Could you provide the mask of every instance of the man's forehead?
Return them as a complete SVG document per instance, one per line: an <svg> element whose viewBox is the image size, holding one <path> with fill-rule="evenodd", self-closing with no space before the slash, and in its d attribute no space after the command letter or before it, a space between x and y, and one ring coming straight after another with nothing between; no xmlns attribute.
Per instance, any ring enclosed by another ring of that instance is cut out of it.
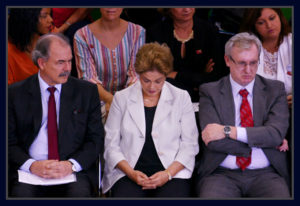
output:
<svg viewBox="0 0 300 206"><path fill-rule="evenodd" d="M51 55L53 56L57 56L62 58L63 56L68 55L72 56L71 47L67 44L61 44L53 42L50 46L50 50L49 51L51 57Z"/></svg>
<svg viewBox="0 0 300 206"><path fill-rule="evenodd" d="M231 51L235 53L240 54L240 53L245 51L246 52L251 52L253 54L258 54L258 49L255 44L252 44L251 47L245 48L243 47L233 46Z"/></svg>
<svg viewBox="0 0 300 206"><path fill-rule="evenodd" d="M53 50L51 49L56 50L58 48L69 48L71 49L70 45L65 42L64 42L61 40L52 40L51 44L50 45L50 50Z"/></svg>

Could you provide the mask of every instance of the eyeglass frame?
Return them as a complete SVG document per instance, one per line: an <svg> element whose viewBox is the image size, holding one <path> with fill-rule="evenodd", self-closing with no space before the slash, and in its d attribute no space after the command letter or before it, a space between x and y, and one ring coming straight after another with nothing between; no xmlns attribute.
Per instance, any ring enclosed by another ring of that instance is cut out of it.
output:
<svg viewBox="0 0 300 206"><path fill-rule="evenodd" d="M260 63L259 58L255 63L253 62L248 63L244 62L237 62L233 59L231 55L230 54L229 59L240 68L245 68L248 64L250 68L255 68L256 65L257 67Z"/></svg>

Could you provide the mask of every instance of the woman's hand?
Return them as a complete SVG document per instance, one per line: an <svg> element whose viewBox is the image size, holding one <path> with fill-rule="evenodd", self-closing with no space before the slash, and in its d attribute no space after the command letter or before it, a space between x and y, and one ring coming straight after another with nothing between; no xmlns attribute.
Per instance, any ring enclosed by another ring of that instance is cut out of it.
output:
<svg viewBox="0 0 300 206"><path fill-rule="evenodd" d="M149 176L149 181L145 182L145 185L144 183L142 189L157 189L155 188L163 186L167 181L168 183L169 177L169 176L167 172L168 171L160 171L154 174L150 177Z"/></svg>
<svg viewBox="0 0 300 206"><path fill-rule="evenodd" d="M205 72L208 73L209 73L213 71L213 67L215 64L213 61L213 59L210 59L206 65L206 67Z"/></svg>
<svg viewBox="0 0 300 206"><path fill-rule="evenodd" d="M149 177L145 174L142 172L137 170L133 170L128 176L131 180L135 182L139 185L142 186L147 185L149 181Z"/></svg>

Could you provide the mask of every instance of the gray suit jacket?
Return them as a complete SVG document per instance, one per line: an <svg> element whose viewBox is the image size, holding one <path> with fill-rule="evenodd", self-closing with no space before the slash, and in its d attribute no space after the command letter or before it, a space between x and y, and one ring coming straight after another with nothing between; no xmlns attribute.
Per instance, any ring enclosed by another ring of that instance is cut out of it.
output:
<svg viewBox="0 0 300 206"><path fill-rule="evenodd" d="M199 164L198 173L200 178L213 172L225 158L229 154L237 156L248 156L252 147L257 147L262 148L264 152L271 164L279 174L285 178L289 185L289 175L287 165L286 153L276 149L276 146L280 145L285 137L289 124L289 114L285 91L283 83L275 80L269 80L257 75L256 76L253 91L253 111L254 127L246 128L248 139L248 144L227 138L220 140L210 142L205 148ZM199 116L201 130L203 130L208 123L218 123L224 125L235 125L235 109L229 75L215 82L204 84L200 87Z"/></svg>

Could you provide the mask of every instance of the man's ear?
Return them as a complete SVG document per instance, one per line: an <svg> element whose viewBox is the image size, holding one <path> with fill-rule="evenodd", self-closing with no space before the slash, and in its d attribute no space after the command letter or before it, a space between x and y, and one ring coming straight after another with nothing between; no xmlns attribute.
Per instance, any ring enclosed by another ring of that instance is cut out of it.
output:
<svg viewBox="0 0 300 206"><path fill-rule="evenodd" d="M224 59L227 67L231 67L229 65L230 59L227 55L224 55Z"/></svg>
<svg viewBox="0 0 300 206"><path fill-rule="evenodd" d="M40 69L43 70L45 67L45 63L46 63L45 59L41 58L40 57L37 61L38 64Z"/></svg>

